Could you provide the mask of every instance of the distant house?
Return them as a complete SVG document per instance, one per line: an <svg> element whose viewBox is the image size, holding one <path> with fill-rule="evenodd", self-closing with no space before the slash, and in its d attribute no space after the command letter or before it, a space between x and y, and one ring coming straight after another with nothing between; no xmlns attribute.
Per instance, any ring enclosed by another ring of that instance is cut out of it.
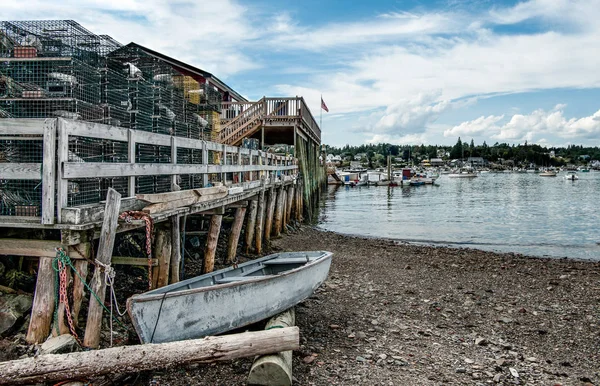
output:
<svg viewBox="0 0 600 386"><path fill-rule="evenodd" d="M440 158L433 158L429 161L431 165L435 167L436 166L442 166L444 165L444 161Z"/></svg>
<svg viewBox="0 0 600 386"><path fill-rule="evenodd" d="M549 157L551 158L555 158L555 152L553 149L551 152L550 150Z"/></svg>
<svg viewBox="0 0 600 386"><path fill-rule="evenodd" d="M588 155L581 155L580 154L579 159L584 160L589 160L591 157Z"/></svg>
<svg viewBox="0 0 600 386"><path fill-rule="evenodd" d="M482 157L469 157L466 162L467 164L475 166L483 166L487 163L486 162Z"/></svg>
<svg viewBox="0 0 600 386"><path fill-rule="evenodd" d="M355 161L361 161L361 160L366 158L367 156L367 154L365 153L359 153L355 155L354 158Z"/></svg>

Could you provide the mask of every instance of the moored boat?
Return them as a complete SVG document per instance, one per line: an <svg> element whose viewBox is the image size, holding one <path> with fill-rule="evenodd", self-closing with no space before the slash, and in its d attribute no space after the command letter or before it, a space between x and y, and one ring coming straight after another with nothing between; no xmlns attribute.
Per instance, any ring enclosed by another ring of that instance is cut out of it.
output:
<svg viewBox="0 0 600 386"><path fill-rule="evenodd" d="M539 176L544 177L556 177L557 175L558 174L554 171L550 170L546 170L539 174Z"/></svg>
<svg viewBox="0 0 600 386"><path fill-rule="evenodd" d="M579 178L576 172L570 171L566 173L564 177L566 179L564 180L573 181L578 180Z"/></svg>
<svg viewBox="0 0 600 386"><path fill-rule="evenodd" d="M189 339L218 334L251 324L272 316L289 308L309 297L327 279L333 253L324 251L310 251L308 252L289 252L273 254L262 258L189 279L141 294L132 296L127 302L127 308L136 331L142 343L159 343Z"/></svg>

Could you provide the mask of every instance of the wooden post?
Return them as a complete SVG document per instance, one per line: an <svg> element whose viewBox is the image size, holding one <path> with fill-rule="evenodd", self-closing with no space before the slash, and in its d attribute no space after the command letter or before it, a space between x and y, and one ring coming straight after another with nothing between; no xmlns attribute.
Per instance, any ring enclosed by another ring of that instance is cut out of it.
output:
<svg viewBox="0 0 600 386"><path fill-rule="evenodd" d="M233 262L237 252L237 248L240 234L242 229L243 223L247 209L246 207L241 207L236 209L235 217L232 226L228 241L228 245L227 258L226 263L230 264Z"/></svg>
<svg viewBox="0 0 600 386"><path fill-rule="evenodd" d="M169 283L175 283L179 282L180 271L181 255L181 248L180 225L180 215L176 215L171 217L171 244L170 275Z"/></svg>
<svg viewBox="0 0 600 386"><path fill-rule="evenodd" d="M169 277L169 271L172 252L171 249L171 223L168 222L157 229L155 241L155 245L153 251L158 262L158 266L155 270L157 274L156 286L153 288L159 288L168 285Z"/></svg>
<svg viewBox="0 0 600 386"><path fill-rule="evenodd" d="M205 249L204 258L203 273L211 273L214 269L214 265L216 249L220 231L223 216L219 214L211 215L211 220Z"/></svg>
<svg viewBox="0 0 600 386"><path fill-rule="evenodd" d="M55 216L55 173L56 167L55 163L56 149L56 129L57 119L47 119L44 124L43 150L42 191L42 224L54 224Z"/></svg>
<svg viewBox="0 0 600 386"><path fill-rule="evenodd" d="M55 272L52 266L52 258L39 257L39 261L36 286L32 308L31 318L26 339L28 343L32 344L41 343L49 336L55 304Z"/></svg>
<svg viewBox="0 0 600 386"><path fill-rule="evenodd" d="M287 212L286 219L287 217L287 222L290 223L292 218L292 211L294 199L294 185L290 185L288 188L287 203Z"/></svg>
<svg viewBox="0 0 600 386"><path fill-rule="evenodd" d="M255 228L257 213L257 208L258 204L256 198L257 197L253 197L250 202L249 207L249 212L246 226L245 235L245 252L247 255L250 251L253 243Z"/></svg>
<svg viewBox="0 0 600 386"><path fill-rule="evenodd" d="M247 384L256 385L273 385L292 386L292 351L284 351L276 353L260 356L255 359L248 377ZM294 308L291 308L271 318L265 326L265 330L277 329L295 326L295 315Z"/></svg>
<svg viewBox="0 0 600 386"><path fill-rule="evenodd" d="M220 336L210 336L205 338L158 344L150 344L114 347L100 350L79 352L64 354L50 354L10 361L0 362L0 385L26 385L72 379L86 379L96 376L153 370L191 363L205 363L229 360L288 350L297 350L299 346L299 328L289 327Z"/></svg>
<svg viewBox="0 0 600 386"><path fill-rule="evenodd" d="M99 246L96 258L97 262L106 265L110 265L113 250L121 199L121 194L110 187L108 190L104 214L104 219L100 234ZM99 344L100 338L103 307L93 296L90 296L89 308L83 345L87 347L97 348ZM94 271L90 286L91 290L96 294L102 303L104 303L106 288L104 268L97 266Z"/></svg>
<svg viewBox="0 0 600 386"><path fill-rule="evenodd" d="M265 192L265 185L264 187L265 180L262 176L262 187L259 195L257 207L257 214L255 234L255 242L256 254L260 255L262 252L262 246L263 230L265 207L265 198L264 200Z"/></svg>
<svg viewBox="0 0 600 386"><path fill-rule="evenodd" d="M276 189L272 186L269 191L267 206L267 209L265 217L265 227L264 232L265 242L268 246L270 242L272 228L274 211L275 211L276 195Z"/></svg>
<svg viewBox="0 0 600 386"><path fill-rule="evenodd" d="M283 194L282 211L282 215L281 232L286 233L287 233L287 229L286 225L288 221L287 214L287 207L288 189L283 188L281 189L284 189Z"/></svg>
<svg viewBox="0 0 600 386"><path fill-rule="evenodd" d="M284 191L283 186L279 188L277 195L277 199L275 211L274 229L273 230L274 236L279 237L281 234L281 225L283 217L283 203Z"/></svg>
<svg viewBox="0 0 600 386"><path fill-rule="evenodd" d="M83 281L78 277L80 276L85 280L87 276L88 272L88 261L84 259L79 259L74 262L74 266L78 274L79 275L75 274L73 280L73 299L72 314L72 318L76 326L79 326L79 315L81 308L82 303L84 296L84 285ZM87 251L91 251L92 246L90 245ZM89 257L89 255L85 257Z"/></svg>

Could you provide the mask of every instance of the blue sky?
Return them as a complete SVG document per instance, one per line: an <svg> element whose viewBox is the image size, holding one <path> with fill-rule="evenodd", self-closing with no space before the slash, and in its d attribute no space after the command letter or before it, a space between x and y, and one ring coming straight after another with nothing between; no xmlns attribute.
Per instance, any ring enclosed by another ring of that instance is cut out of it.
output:
<svg viewBox="0 0 600 386"><path fill-rule="evenodd" d="M323 114L323 143L337 146L384 142L399 144L455 144L459 136L464 141L522 143L526 141L548 146L587 145L600 147L600 0L531 0L527 1L447 0L364 1L320 0L286 1L180 0L176 1L138 0L34 0L27 1L5 0L2 7L2 19L74 19L95 33L111 35L122 43L134 41L211 72L251 100L264 96L304 96L318 120L321 93L331 112Z"/></svg>

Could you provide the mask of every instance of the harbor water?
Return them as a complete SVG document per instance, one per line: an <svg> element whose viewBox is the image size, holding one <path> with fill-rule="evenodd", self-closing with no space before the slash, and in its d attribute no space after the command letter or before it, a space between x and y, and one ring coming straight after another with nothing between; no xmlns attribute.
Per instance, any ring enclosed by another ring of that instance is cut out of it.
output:
<svg viewBox="0 0 600 386"><path fill-rule="evenodd" d="M442 174L434 186L394 187L373 186L367 187L329 186L319 217L319 228L341 233L364 236L389 238L406 242L457 247L466 247L499 252L511 252L534 256L600 260L600 212L598 202L600 187L600 172L593 171L588 173L579 173L579 179L575 181L565 180L563 171L556 177L543 177L534 173L483 173L474 179L452 178Z"/></svg>

